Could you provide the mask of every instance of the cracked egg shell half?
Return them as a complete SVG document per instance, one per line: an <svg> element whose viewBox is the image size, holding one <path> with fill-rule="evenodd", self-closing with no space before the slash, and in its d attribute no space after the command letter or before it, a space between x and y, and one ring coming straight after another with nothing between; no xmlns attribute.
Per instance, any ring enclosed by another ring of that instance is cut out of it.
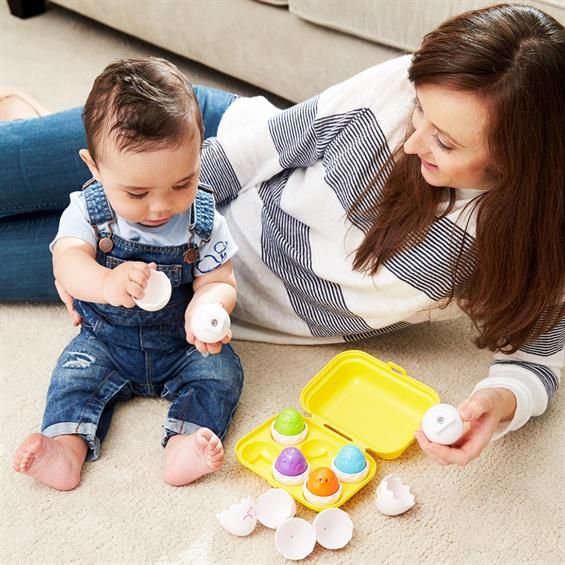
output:
<svg viewBox="0 0 565 565"><path fill-rule="evenodd" d="M247 536L254 530L257 522L257 510L254 502L252 498L248 497L243 499L238 503L234 504L227 510L223 511L216 516L220 523L230 534L238 536Z"/></svg>
<svg viewBox="0 0 565 565"><path fill-rule="evenodd" d="M257 518L261 524L271 529L276 529L285 521L295 516L297 509L295 501L289 493L282 489L278 488L276 489L269 489L267 492L260 496L257 505Z"/></svg>
<svg viewBox="0 0 565 565"><path fill-rule="evenodd" d="M315 518L313 522L313 526L316 536L317 542L325 548L334 550L343 548L352 539L353 531L353 523L348 514L344 511L338 508L330 508L321 511Z"/></svg>
<svg viewBox="0 0 565 565"><path fill-rule="evenodd" d="M301 518L293 518L287 520L278 527L275 533L275 545L277 549L286 559L293 560L302 560L313 552L316 542L316 536L313 526L308 522Z"/></svg>
<svg viewBox="0 0 565 565"><path fill-rule="evenodd" d="M410 491L410 487L404 484L399 477L392 475L387 475L380 483L376 492L376 506L379 511L385 515L394 516L402 514L414 506L415 502L415 497Z"/></svg>

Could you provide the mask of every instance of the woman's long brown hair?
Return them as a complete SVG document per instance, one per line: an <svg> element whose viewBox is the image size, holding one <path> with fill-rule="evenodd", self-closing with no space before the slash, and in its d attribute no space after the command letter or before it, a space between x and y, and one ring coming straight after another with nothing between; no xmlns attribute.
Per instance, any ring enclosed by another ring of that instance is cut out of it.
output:
<svg viewBox="0 0 565 565"><path fill-rule="evenodd" d="M470 275L460 267L461 250L453 255L451 293L444 306L456 298L480 332L476 342L479 347L512 352L554 327L564 315L565 267L565 28L553 18L534 8L517 5L498 5L464 13L447 21L426 36L410 62L409 77L415 86L430 84L477 94L488 104L490 120L488 139L495 186L470 202L477 223L473 251L476 257ZM440 189L429 185L421 175L418 155L406 155L400 145L373 181L383 188L375 205L369 209L362 196L349 213L362 213L372 224L355 256L353 268L373 274L391 256L423 239L438 213L440 201L447 191L451 202L442 215L449 213L455 201L455 191L448 187Z"/></svg>

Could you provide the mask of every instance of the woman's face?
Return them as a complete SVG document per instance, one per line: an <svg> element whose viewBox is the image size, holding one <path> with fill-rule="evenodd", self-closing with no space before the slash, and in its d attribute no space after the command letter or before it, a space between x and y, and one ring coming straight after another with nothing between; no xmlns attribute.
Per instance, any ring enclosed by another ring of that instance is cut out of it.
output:
<svg viewBox="0 0 565 565"><path fill-rule="evenodd" d="M487 141L488 110L485 102L474 94L434 85L422 85L416 88L416 105L412 119L414 132L404 144L404 151L408 154L417 154L421 162L421 172L426 181L432 186L465 189L478 189L487 190L493 187L492 178L488 171L490 156Z"/></svg>

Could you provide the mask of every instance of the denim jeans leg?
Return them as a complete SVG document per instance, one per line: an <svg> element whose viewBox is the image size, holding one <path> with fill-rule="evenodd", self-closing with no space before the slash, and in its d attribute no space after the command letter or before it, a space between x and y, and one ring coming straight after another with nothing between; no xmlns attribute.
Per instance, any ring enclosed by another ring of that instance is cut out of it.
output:
<svg viewBox="0 0 565 565"><path fill-rule="evenodd" d="M52 257L47 244L54 238L58 228L59 220L59 213L46 214L29 215L24 218L15 219L5 218L0 220L0 280L0 301L13 301L30 300L60 302L54 283Z"/></svg>
<svg viewBox="0 0 565 565"><path fill-rule="evenodd" d="M80 435L87 443L89 449L87 460L96 460L100 453L100 445L107 431L110 421L113 405L117 397L123 398L128 393L129 383L117 372L107 346L87 331L83 330L67 346L57 361L48 391L45 411L41 430L44 435L51 437L73 434ZM99 429L101 422L103 426Z"/></svg>
<svg viewBox="0 0 565 565"><path fill-rule="evenodd" d="M215 137L217 134L218 127L222 117L229 106L235 99L237 95L215 88L195 85L194 90L202 113L204 125L204 138Z"/></svg>
<svg viewBox="0 0 565 565"><path fill-rule="evenodd" d="M78 155L78 151L87 145L81 117L81 107L42 117L0 123L0 217L4 217L41 212L61 212L69 203L69 193L79 189L90 176L88 169Z"/></svg>
<svg viewBox="0 0 565 565"><path fill-rule="evenodd" d="M164 426L164 434L162 444L165 446L170 436L180 433L191 433L201 427L209 427L221 440L225 435L237 406L243 385L243 372L239 358L229 345L224 345L220 353L203 357L193 346L188 354L183 354L183 360L175 377L166 382L161 397L172 401Z"/></svg>

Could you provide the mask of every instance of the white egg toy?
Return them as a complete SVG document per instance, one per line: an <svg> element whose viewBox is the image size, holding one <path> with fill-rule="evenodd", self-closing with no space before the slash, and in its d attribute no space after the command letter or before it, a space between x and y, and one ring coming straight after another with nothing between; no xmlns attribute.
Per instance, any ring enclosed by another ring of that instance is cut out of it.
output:
<svg viewBox="0 0 565 565"><path fill-rule="evenodd" d="M340 549L347 545L352 538L353 532L353 523L348 514L344 511L338 508L330 508L322 511L317 515L313 522L313 526L317 541L320 545L327 549Z"/></svg>
<svg viewBox="0 0 565 565"><path fill-rule="evenodd" d="M248 497L241 500L240 503L234 504L227 510L217 514L217 518L222 526L232 535L241 536L247 536L255 529L257 521L257 510L255 505L253 499Z"/></svg>
<svg viewBox="0 0 565 565"><path fill-rule="evenodd" d="M312 553L316 543L316 536L313 526L305 520L300 518L293 518L285 521L277 528L275 535L275 545L278 551L286 558L292 560L300 560L305 558Z"/></svg>
<svg viewBox="0 0 565 565"><path fill-rule="evenodd" d="M201 304L194 309L191 318L191 328L193 333L197 339L205 343L215 343L221 341L226 335L230 328L230 317L226 310L219 304Z"/></svg>
<svg viewBox="0 0 565 565"><path fill-rule="evenodd" d="M444 445L451 445L461 438L464 433L464 424L456 407L449 404L438 404L433 406L425 413L421 424L423 433L431 442Z"/></svg>
<svg viewBox="0 0 565 565"><path fill-rule="evenodd" d="M172 288L170 280L164 272L152 269L145 290L144 297L140 299L134 299L137 306L147 311L156 311L162 309L169 302L172 292Z"/></svg>
<svg viewBox="0 0 565 565"><path fill-rule="evenodd" d="M379 511L385 515L394 516L401 514L413 507L415 503L415 496L410 492L410 488L401 481L401 479L393 475L387 475L380 483L376 492L376 506Z"/></svg>
<svg viewBox="0 0 565 565"><path fill-rule="evenodd" d="M267 492L260 496L257 505L257 518L261 524L271 529L276 529L285 521L295 516L297 509L295 501L289 493L282 489L269 489Z"/></svg>

